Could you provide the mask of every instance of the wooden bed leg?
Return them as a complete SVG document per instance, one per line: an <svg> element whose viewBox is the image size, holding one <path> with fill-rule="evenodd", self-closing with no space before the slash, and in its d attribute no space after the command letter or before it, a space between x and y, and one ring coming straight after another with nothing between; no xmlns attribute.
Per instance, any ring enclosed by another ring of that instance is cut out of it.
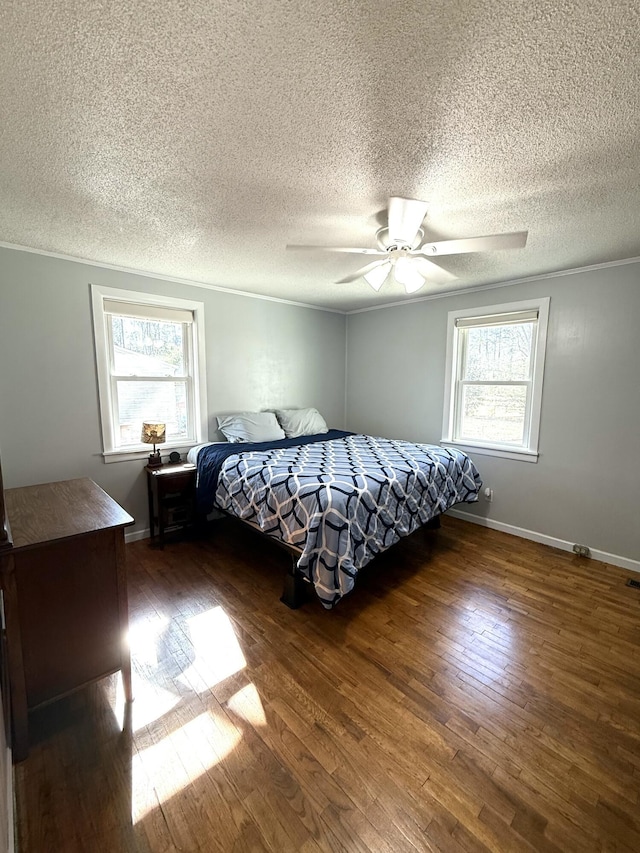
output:
<svg viewBox="0 0 640 853"><path fill-rule="evenodd" d="M283 591L280 601L292 609L298 609L304 603L306 582L297 570L296 566L297 562L297 558L292 556L292 564L289 572L285 575Z"/></svg>
<svg viewBox="0 0 640 853"><path fill-rule="evenodd" d="M440 529L441 525L440 518L440 513L428 521L423 527L427 530L433 530Z"/></svg>

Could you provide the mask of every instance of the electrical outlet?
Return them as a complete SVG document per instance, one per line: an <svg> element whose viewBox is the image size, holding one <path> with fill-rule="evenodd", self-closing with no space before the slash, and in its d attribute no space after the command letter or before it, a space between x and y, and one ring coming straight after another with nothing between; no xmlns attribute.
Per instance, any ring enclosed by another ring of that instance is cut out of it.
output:
<svg viewBox="0 0 640 853"><path fill-rule="evenodd" d="M484 495L487 501L488 502L492 502L493 498L493 490L488 487L484 489Z"/></svg>
<svg viewBox="0 0 640 853"><path fill-rule="evenodd" d="M573 552L579 556L584 557L590 557L590 551L589 547L584 545L574 544L573 548Z"/></svg>

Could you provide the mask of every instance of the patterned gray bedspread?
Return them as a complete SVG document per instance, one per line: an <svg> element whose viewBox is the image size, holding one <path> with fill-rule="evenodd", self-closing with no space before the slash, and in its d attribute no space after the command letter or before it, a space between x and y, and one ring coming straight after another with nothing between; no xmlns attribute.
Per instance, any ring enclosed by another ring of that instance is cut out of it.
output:
<svg viewBox="0 0 640 853"><path fill-rule="evenodd" d="M434 517L459 502L476 502L482 482L473 462L463 453L457 450L361 435L351 435L342 438L298 446L236 453L225 459L220 472L215 497L216 505L239 518L255 523L266 533L303 550L297 567L313 584L323 605L329 608L353 588L358 571L378 554Z"/></svg>

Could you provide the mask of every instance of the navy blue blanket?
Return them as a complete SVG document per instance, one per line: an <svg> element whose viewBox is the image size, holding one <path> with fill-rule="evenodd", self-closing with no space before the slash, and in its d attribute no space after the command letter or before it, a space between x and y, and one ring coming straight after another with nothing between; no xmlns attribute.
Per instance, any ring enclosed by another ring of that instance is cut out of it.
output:
<svg viewBox="0 0 640 853"><path fill-rule="evenodd" d="M292 447L346 437L354 433L336 429L331 429L326 433L264 442L244 443L222 442L203 447L200 451L197 458L197 489L196 494L198 511L203 514L207 514L212 511L220 473L224 461L231 455L248 452Z"/></svg>

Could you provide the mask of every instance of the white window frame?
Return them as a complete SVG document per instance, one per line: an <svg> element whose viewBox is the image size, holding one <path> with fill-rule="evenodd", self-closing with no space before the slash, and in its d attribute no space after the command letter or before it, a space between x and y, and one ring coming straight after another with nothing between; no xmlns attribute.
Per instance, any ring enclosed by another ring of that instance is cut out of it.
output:
<svg viewBox="0 0 640 853"><path fill-rule="evenodd" d="M443 425L441 445L458 447L469 452L537 463L539 455L538 447L550 297L542 297L535 299L448 312L448 318ZM481 441L460 441L454 439L456 420L460 413L461 387L459 376L461 365L461 338L457 324L458 319L486 318L495 321L501 315L517 314L536 310L538 315L532 348L531 392L528 396L528 410L525 415L525 438L523 446Z"/></svg>
<svg viewBox="0 0 640 853"><path fill-rule="evenodd" d="M142 459L149 455L149 446L141 443L124 448L115 445L115 418L117 402L113 388L114 378L111 374L110 340L111 336L107 328L110 316L105 310L105 301L119 301L138 306L147 306L151 309L157 308L176 309L191 312L193 316L192 335L186 344L188 350L189 376L187 380L187 395L192 412L193 435L179 441L169 441L161 446L161 452L176 450L184 451L207 440L206 360L204 326L204 303L148 293L131 291L96 285L91 286L95 349L103 445L102 455L105 463Z"/></svg>

